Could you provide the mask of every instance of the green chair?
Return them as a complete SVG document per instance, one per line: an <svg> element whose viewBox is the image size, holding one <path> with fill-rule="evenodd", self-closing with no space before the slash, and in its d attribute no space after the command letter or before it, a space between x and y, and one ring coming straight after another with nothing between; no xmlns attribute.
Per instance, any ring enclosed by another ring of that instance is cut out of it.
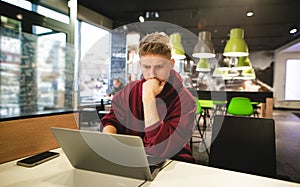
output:
<svg viewBox="0 0 300 187"><path fill-rule="evenodd" d="M227 101L217 100L213 100L213 103L215 107L214 115L216 112L220 112L221 114L225 114L226 109L227 107L226 108L227 104Z"/></svg>
<svg viewBox="0 0 300 187"><path fill-rule="evenodd" d="M193 143L199 143L203 142L204 145L207 153L208 153L208 150L206 144L204 140L204 134L206 129L206 125L205 122L206 124L204 109L203 111L199 101L197 97L193 97L195 98L196 108L195 115L196 113L196 120L195 124L196 122L196 127L200 135L200 139L201 137L202 141L193 142L191 137L190 142L190 147L192 151L193 149ZM200 123L201 118L203 118L203 128L201 128ZM192 136L195 137L199 137L197 136Z"/></svg>
<svg viewBox="0 0 300 187"><path fill-rule="evenodd" d="M211 119L210 112L211 109L214 109L214 105L212 100L198 100L198 101L200 104L203 110L203 125L204 131L205 131L207 127L207 123L206 119L208 118L209 120ZM210 125L210 122L209 123Z"/></svg>
<svg viewBox="0 0 300 187"><path fill-rule="evenodd" d="M196 123L197 128L199 131L199 135L200 133L201 138L203 138L203 133L201 132L200 121L202 116L204 120L204 124L205 123L205 119L203 115L203 111L199 101L198 98L195 97L196 107L196 118L197 118ZM198 116L198 119L197 117Z"/></svg>
<svg viewBox="0 0 300 187"><path fill-rule="evenodd" d="M254 112L253 107L249 98L243 97L233 97L230 101L228 106L227 113L229 114L241 116L251 116L253 113Z"/></svg>
<svg viewBox="0 0 300 187"><path fill-rule="evenodd" d="M255 117L259 117L259 113L260 105L259 107L260 103L261 102L251 102L254 112L253 113L254 118Z"/></svg>

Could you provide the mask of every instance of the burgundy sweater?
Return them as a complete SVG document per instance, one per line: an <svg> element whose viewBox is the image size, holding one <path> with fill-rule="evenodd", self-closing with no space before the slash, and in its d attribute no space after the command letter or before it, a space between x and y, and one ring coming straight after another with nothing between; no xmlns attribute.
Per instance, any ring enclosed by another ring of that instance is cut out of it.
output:
<svg viewBox="0 0 300 187"><path fill-rule="evenodd" d="M146 80L144 79L130 83L123 89L115 94L112 101L112 108L108 114L101 119L103 126L112 125L117 129L118 134L136 135L142 137L145 147L146 153L163 159L173 159L188 162L195 162L188 144L193 132L196 106L194 98L188 90L184 86L183 88L182 80L178 73L173 70L172 69L169 80L165 85L161 93L155 97L158 111L161 121L158 122L149 127L145 128L144 121L144 117L142 97L142 85Z"/></svg>

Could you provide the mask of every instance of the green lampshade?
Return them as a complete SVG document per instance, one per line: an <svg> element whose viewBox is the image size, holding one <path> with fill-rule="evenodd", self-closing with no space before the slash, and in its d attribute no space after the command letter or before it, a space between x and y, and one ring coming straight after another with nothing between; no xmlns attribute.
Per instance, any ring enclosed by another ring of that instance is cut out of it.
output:
<svg viewBox="0 0 300 187"><path fill-rule="evenodd" d="M174 33L170 35L171 40L172 54L172 58L175 59L183 59L187 56L185 56L185 52L183 47L181 43L181 35L178 33Z"/></svg>
<svg viewBox="0 0 300 187"><path fill-rule="evenodd" d="M251 62L249 58L247 57L239 57L237 64L235 68L235 69L242 70L248 70L252 68Z"/></svg>
<svg viewBox="0 0 300 187"><path fill-rule="evenodd" d="M203 32L199 32L199 38L194 48L192 56L196 58L214 58L216 56L215 53L213 45L211 41L211 33L207 31L201 31Z"/></svg>
<svg viewBox="0 0 300 187"><path fill-rule="evenodd" d="M238 64L237 62L237 67L250 66L251 66L251 63L249 58L247 57L239 57Z"/></svg>
<svg viewBox="0 0 300 187"><path fill-rule="evenodd" d="M256 77L255 73L253 68L251 67L250 69L246 69L242 71L242 75L244 80L246 80L255 79Z"/></svg>
<svg viewBox="0 0 300 187"><path fill-rule="evenodd" d="M219 68L215 68L214 72L213 73L213 77L223 78L225 75L227 71L228 70L223 70Z"/></svg>
<svg viewBox="0 0 300 187"><path fill-rule="evenodd" d="M211 71L210 70L210 65L207 58L201 58L198 63L197 66L196 71L207 72Z"/></svg>
<svg viewBox="0 0 300 187"><path fill-rule="evenodd" d="M244 30L240 28L234 28L230 30L230 38L227 43L225 47L223 55L225 56L234 57L248 56L249 54L247 45L244 39Z"/></svg>

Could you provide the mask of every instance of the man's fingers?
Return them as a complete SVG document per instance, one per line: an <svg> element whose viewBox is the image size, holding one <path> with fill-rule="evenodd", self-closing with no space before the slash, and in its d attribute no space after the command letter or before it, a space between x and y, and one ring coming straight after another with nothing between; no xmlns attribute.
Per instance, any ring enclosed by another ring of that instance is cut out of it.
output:
<svg viewBox="0 0 300 187"><path fill-rule="evenodd" d="M166 82L165 81L156 77L152 77L154 78L150 78L147 80L157 80L160 86L162 83L162 82Z"/></svg>

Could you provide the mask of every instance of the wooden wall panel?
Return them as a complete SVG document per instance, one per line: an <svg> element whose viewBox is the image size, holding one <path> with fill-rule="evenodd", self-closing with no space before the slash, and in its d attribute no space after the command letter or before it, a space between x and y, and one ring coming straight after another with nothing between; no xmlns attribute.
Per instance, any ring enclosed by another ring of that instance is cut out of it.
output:
<svg viewBox="0 0 300 187"><path fill-rule="evenodd" d="M77 123L78 119L78 113L70 113L68 114L64 114L49 116L31 118L15 120L6 121L0 122L0 163L2 163L42 152L59 147L59 145L50 130L50 127L62 127L67 128L78 129Z"/></svg>

